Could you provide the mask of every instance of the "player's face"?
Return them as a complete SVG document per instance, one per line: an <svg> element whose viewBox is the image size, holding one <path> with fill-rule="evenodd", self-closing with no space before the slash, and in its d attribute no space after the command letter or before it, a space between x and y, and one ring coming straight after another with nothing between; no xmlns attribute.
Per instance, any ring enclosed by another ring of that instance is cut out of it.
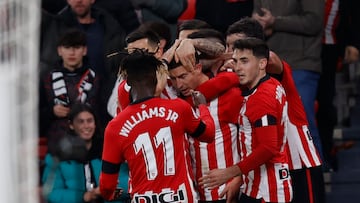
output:
<svg viewBox="0 0 360 203"><path fill-rule="evenodd" d="M94 116L89 112L85 111L83 111L76 116L73 121L70 125L70 128L75 131L76 134L81 138L86 141L87 141L91 140L95 132L96 125Z"/></svg>
<svg viewBox="0 0 360 203"><path fill-rule="evenodd" d="M91 7L95 0L67 0L67 1L70 6L72 10L77 16L81 18L86 16L90 13Z"/></svg>
<svg viewBox="0 0 360 203"><path fill-rule="evenodd" d="M235 49L233 53L233 59L235 63L235 67L234 72L238 75L239 79L241 85L245 85L246 86L250 89L254 88L255 86L258 82L264 75L265 74L264 70L266 65L266 59L259 59L254 56L252 50L246 49L242 50L238 49Z"/></svg>
<svg viewBox="0 0 360 203"><path fill-rule="evenodd" d="M187 71L184 66L179 66L179 67L169 70L169 73L171 81L173 86L185 96L189 96L191 95L191 91L195 89L198 85L199 81L198 81L196 76L198 69L195 69L191 71Z"/></svg>
<svg viewBox="0 0 360 203"><path fill-rule="evenodd" d="M233 51L233 46L235 41L237 40L246 38L246 35L241 33L236 33L228 35L226 37L226 53L234 52Z"/></svg>
<svg viewBox="0 0 360 203"><path fill-rule="evenodd" d="M58 51L59 57L60 55L63 60L63 66L71 71L72 71L82 66L82 61L87 52L87 48L84 46L75 46L71 47L67 46L60 46L59 48L58 46Z"/></svg>

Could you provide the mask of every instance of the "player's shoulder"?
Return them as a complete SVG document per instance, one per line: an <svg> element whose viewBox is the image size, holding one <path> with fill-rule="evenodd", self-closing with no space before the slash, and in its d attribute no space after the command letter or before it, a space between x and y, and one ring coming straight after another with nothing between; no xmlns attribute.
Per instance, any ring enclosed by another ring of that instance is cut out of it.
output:
<svg viewBox="0 0 360 203"><path fill-rule="evenodd" d="M262 103L266 104L277 103L276 101L286 95L283 87L279 81L271 77L269 77L261 83L257 88L256 92L255 96L256 95L257 100L262 101L264 101Z"/></svg>
<svg viewBox="0 0 360 203"><path fill-rule="evenodd" d="M121 123L123 123L125 119L126 109L123 111L122 111L118 114L112 119L109 121L106 127L106 128L110 128L111 129L116 128L116 127L121 125Z"/></svg>
<svg viewBox="0 0 360 203"><path fill-rule="evenodd" d="M260 91L264 93L265 94L271 94L275 92L278 88L282 88L282 86L280 82L274 78L269 76L266 76L266 79L262 81L260 85L257 87L258 91Z"/></svg>
<svg viewBox="0 0 360 203"><path fill-rule="evenodd" d="M219 100L223 100L230 104L236 104L241 103L241 102L243 98L242 93L239 87L233 87L224 92L220 95L218 97Z"/></svg>
<svg viewBox="0 0 360 203"><path fill-rule="evenodd" d="M233 88L229 88L224 94L234 96L238 96L240 95L241 97L241 89L238 87L231 87Z"/></svg>
<svg viewBox="0 0 360 203"><path fill-rule="evenodd" d="M167 104L172 106L176 108L178 108L191 107L189 103L187 103L184 99L178 98L173 98L175 99L165 100Z"/></svg>
<svg viewBox="0 0 360 203"><path fill-rule="evenodd" d="M127 92L127 93L129 92L131 87L128 85L126 80L122 80L118 86L118 92Z"/></svg>

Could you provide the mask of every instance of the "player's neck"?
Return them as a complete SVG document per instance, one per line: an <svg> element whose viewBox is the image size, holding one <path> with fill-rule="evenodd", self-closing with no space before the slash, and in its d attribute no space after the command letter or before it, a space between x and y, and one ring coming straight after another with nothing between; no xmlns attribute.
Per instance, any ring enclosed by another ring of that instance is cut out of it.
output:
<svg viewBox="0 0 360 203"><path fill-rule="evenodd" d="M136 88L132 87L130 91L131 96L133 100L133 101L144 100L142 99L147 98L154 97L155 90L151 88L146 88L142 87L140 88Z"/></svg>

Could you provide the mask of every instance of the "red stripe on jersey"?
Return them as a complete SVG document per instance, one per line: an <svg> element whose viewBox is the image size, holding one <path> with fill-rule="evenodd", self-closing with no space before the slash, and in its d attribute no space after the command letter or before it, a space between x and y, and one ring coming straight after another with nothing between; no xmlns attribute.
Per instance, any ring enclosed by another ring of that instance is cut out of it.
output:
<svg viewBox="0 0 360 203"><path fill-rule="evenodd" d="M202 159L207 158L208 164L210 170L216 168L218 168L217 159L216 153L215 144L208 144L207 147L207 157L203 156L200 157L204 158ZM212 191L211 189L211 200L219 199L218 191L217 189L213 189ZM205 198L205 200L209 200L207 196L206 198L206 193L205 195L203 194L207 192L206 191L202 192L201 190L200 195L201 193L200 198L201 199ZM201 171L204 172L206 171Z"/></svg>
<svg viewBox="0 0 360 203"><path fill-rule="evenodd" d="M255 169L253 173L254 174L253 176L253 180L250 186L251 186L251 192L248 194L252 197L256 197L259 195L257 195L259 191L259 186L261 178L261 173L259 169Z"/></svg>
<svg viewBox="0 0 360 203"><path fill-rule="evenodd" d="M269 188L269 198L271 202L279 202L278 197L278 185L276 184L277 180L276 175L280 175L275 173L278 172L273 169L275 168L265 168L264 170L267 172L268 184L267 184ZM273 191L273 195L272 193ZM264 178L265 180L265 177Z"/></svg>
<svg viewBox="0 0 360 203"><path fill-rule="evenodd" d="M306 174L308 187L309 201L309 203L314 203L314 196L312 188L313 187L311 178L311 174L310 170L306 170Z"/></svg>

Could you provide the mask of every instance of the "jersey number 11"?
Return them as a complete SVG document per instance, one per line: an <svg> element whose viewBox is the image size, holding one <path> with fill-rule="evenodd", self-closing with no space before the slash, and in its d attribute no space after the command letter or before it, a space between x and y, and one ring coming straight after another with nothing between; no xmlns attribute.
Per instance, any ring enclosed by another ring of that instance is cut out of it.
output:
<svg viewBox="0 0 360 203"><path fill-rule="evenodd" d="M164 154L164 175L167 176L174 175L175 173L174 152L174 148L171 131L170 127L164 127L159 130L153 139L154 144L156 148L162 146ZM147 176L148 180L153 180L158 176L157 162L155 154L151 140L148 132L139 135L135 141L134 146L135 152L136 154L142 151L143 157L145 161Z"/></svg>

